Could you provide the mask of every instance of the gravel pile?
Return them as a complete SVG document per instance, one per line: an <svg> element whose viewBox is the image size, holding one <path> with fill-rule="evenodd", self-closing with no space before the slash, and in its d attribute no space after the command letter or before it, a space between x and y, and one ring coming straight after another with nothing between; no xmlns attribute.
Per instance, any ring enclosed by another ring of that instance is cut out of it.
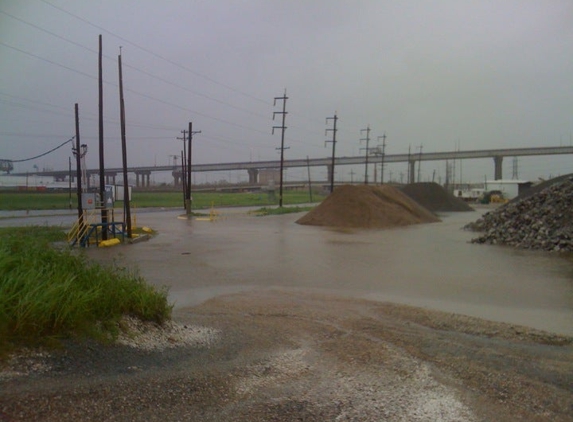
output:
<svg viewBox="0 0 573 422"><path fill-rule="evenodd" d="M118 337L117 343L137 349L149 351L161 351L170 348L185 346L208 346L218 338L219 332L211 328L198 326L179 324L173 321L166 321L162 326L151 322L144 322L136 318L130 317L124 317L121 322L123 330Z"/></svg>
<svg viewBox="0 0 573 422"><path fill-rule="evenodd" d="M306 225L354 228L390 228L416 224L435 222L440 221L436 216L396 188L387 185L379 186L355 185L344 185L335 189L321 204L299 219L295 223Z"/></svg>
<svg viewBox="0 0 573 422"><path fill-rule="evenodd" d="M427 209L433 212L450 212L473 211L473 208L464 201L445 190L443 187L436 183L432 182L422 182L420 183L414 183L403 186L401 189L404 193Z"/></svg>
<svg viewBox="0 0 573 422"><path fill-rule="evenodd" d="M463 228L468 230L484 232L480 237L472 239L472 243L500 244L526 249L567 252L573 251L573 177L569 177L559 183L554 184L534 194L517 201L509 203L493 211L487 213L475 222L468 224Z"/></svg>

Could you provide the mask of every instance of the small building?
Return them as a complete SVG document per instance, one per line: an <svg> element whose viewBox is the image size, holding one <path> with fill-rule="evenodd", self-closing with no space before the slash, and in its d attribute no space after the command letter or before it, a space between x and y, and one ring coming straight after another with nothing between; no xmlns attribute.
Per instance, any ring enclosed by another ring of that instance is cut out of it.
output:
<svg viewBox="0 0 573 422"><path fill-rule="evenodd" d="M497 191L501 191L505 199L512 199L518 196L522 193L526 191L531 187L533 183L529 181L521 180L492 180L488 181L486 180L484 188L486 192Z"/></svg>

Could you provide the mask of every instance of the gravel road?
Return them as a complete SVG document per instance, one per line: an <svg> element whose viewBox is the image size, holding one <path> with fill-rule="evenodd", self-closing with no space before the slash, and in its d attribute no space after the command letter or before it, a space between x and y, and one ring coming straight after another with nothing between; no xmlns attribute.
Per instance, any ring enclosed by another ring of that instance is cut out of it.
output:
<svg viewBox="0 0 573 422"><path fill-rule="evenodd" d="M177 310L172 327L160 330L127 324L140 336L123 337L116 345L67 343L64 349L49 354L21 353L0 371L0 421L418 421L573 421L573 339L511 325L399 305L333 297L302 291L275 291L244 293L214 298L198 306Z"/></svg>

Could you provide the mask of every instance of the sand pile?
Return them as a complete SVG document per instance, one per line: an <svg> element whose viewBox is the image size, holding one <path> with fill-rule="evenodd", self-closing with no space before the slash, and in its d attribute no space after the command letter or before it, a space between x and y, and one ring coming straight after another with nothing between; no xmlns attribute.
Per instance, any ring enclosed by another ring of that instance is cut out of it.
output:
<svg viewBox="0 0 573 422"><path fill-rule="evenodd" d="M436 183L430 182L426 183L415 183L404 186L401 190L412 199L427 209L433 212L468 211L473 211L473 208L465 202L446 191L443 187Z"/></svg>
<svg viewBox="0 0 573 422"><path fill-rule="evenodd" d="M387 228L440 221L437 217L397 189L387 185L380 186L354 185L344 185L337 188L317 207L295 222L299 224L338 227L363 228Z"/></svg>

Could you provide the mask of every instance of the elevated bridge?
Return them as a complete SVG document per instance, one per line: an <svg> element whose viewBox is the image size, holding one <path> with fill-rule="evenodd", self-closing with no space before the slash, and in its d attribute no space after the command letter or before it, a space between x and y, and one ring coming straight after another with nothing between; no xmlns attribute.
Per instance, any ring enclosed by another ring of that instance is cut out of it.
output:
<svg viewBox="0 0 573 422"><path fill-rule="evenodd" d="M504 157L515 157L553 155L573 154L573 146L562 146L558 147L541 147L475 150L461 151L433 152L406 154L369 154L368 163L395 163L404 162L408 163L409 175L409 180L414 180L416 164L422 161L437 161L492 158L494 162L494 173L496 181L502 179L502 165ZM280 160L272 160L270 161L255 161L205 164L192 164L192 172L235 171L246 170L249 175L249 184L257 184L259 171L265 169L280 169ZM176 185L180 183L182 174L181 166L173 165L169 166L143 166L129 167L127 172L136 174L136 186L149 186L151 172L171 172ZM324 158L298 159L284 160L283 168L289 168L313 166L326 166L329 170L332 163L331 157ZM363 156L335 157L335 166L365 164L367 157ZM45 171L34 173L40 176L52 176L59 180L65 180L69 175L69 170L59 170L57 171ZM109 184L115 184L115 178L118 174L122 174L122 168L109 168L104 171ZM99 169L87 169L88 176L99 174Z"/></svg>

